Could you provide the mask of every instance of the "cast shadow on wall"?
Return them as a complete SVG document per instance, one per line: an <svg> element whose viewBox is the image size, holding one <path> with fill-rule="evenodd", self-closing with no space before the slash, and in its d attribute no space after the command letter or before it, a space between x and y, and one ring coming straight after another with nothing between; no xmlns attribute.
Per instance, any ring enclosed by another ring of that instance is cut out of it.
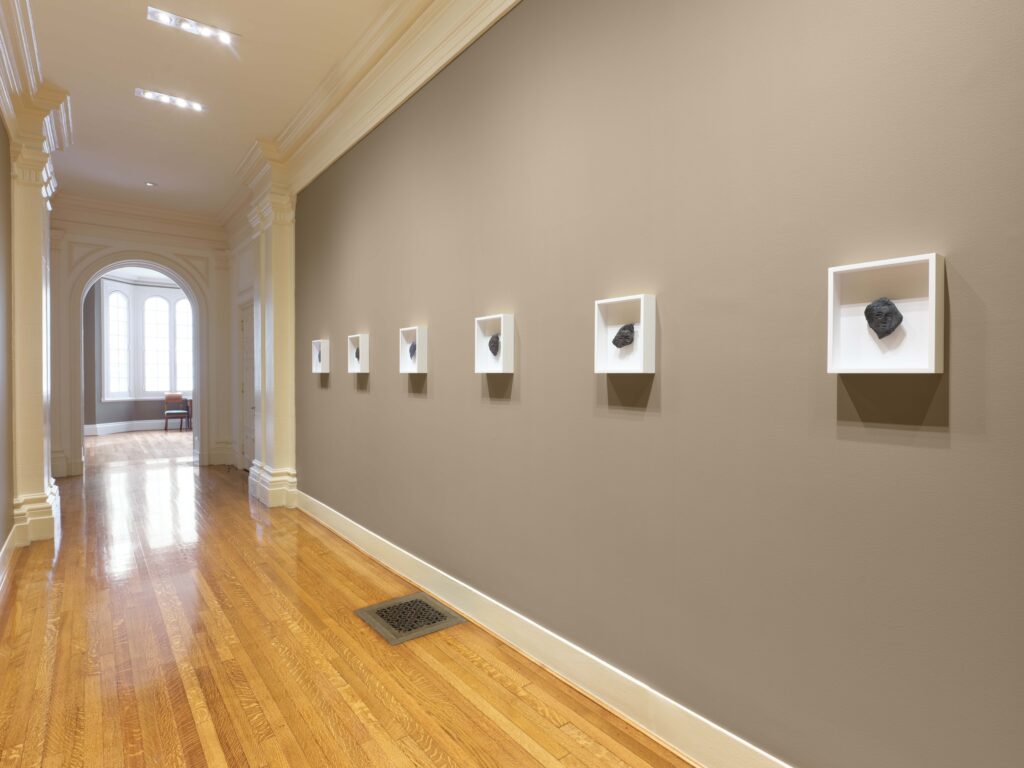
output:
<svg viewBox="0 0 1024 768"><path fill-rule="evenodd" d="M595 411L605 411L629 415L641 416L648 413L657 414L661 412L661 373L652 374L634 373L613 373L595 376ZM657 332L655 354L655 368L661 371L661 318L655 318Z"/></svg>
<svg viewBox="0 0 1024 768"><path fill-rule="evenodd" d="M429 395L427 378L427 374L423 373L411 373L407 375L407 390L408 394L418 397L428 397Z"/></svg>
<svg viewBox="0 0 1024 768"><path fill-rule="evenodd" d="M516 353L515 373L487 373L481 375L481 399L494 403L508 403L520 401L520 383L523 360L520 327L517 325L514 331L514 341Z"/></svg>
<svg viewBox="0 0 1024 768"><path fill-rule="evenodd" d="M330 385L330 373L319 373L318 376L318 384L320 389L329 389Z"/></svg>
<svg viewBox="0 0 1024 768"><path fill-rule="evenodd" d="M482 387L482 397L493 402L510 402L518 399L517 388L515 384L515 374L489 373L483 375Z"/></svg>
<svg viewBox="0 0 1024 768"><path fill-rule="evenodd" d="M949 384L951 367L949 295L947 286L945 295L944 374L842 374L837 377L836 419L841 424L885 427L913 431L949 432L950 420Z"/></svg>
<svg viewBox="0 0 1024 768"><path fill-rule="evenodd" d="M369 373L355 373L355 390L362 392L367 392L369 389Z"/></svg>
<svg viewBox="0 0 1024 768"><path fill-rule="evenodd" d="M596 397L598 408L641 413L645 412L660 413L660 388L657 375L651 374L607 374L598 378ZM603 378L604 382L599 381Z"/></svg>

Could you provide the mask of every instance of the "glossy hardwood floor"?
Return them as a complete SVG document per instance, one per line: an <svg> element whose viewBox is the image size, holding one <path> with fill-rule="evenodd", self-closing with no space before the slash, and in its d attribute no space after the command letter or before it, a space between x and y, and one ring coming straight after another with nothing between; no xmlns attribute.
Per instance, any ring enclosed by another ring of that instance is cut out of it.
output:
<svg viewBox="0 0 1024 768"><path fill-rule="evenodd" d="M102 436L88 436L84 438L84 445L86 462L90 467L121 461L133 461L157 459L193 458L193 433L189 431L178 431L172 427L168 432L163 430L131 432Z"/></svg>
<svg viewBox="0 0 1024 768"><path fill-rule="evenodd" d="M0 766L446 766L685 766L685 762L474 625L464 624L393 648L352 614L355 608L413 591L408 584L296 510L268 510L247 498L245 473L225 468L194 468L187 459L154 458L155 438L140 434L138 450L126 452L124 435L108 455L98 438L85 477L62 482L62 528L58 542L38 542L16 553L12 577L0 606ZM104 465L97 456L117 456Z"/></svg>

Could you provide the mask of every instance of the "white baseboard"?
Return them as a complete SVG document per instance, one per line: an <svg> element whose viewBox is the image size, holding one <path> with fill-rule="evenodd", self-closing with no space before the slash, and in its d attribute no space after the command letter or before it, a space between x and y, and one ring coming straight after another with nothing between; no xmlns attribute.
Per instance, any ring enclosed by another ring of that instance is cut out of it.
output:
<svg viewBox="0 0 1024 768"><path fill-rule="evenodd" d="M69 474L67 456L60 450L53 450L51 453L51 472L55 478L60 478L67 477Z"/></svg>
<svg viewBox="0 0 1024 768"><path fill-rule="evenodd" d="M0 599L2 599L10 574L10 569L14 551L17 547L16 540L16 531L13 527L0 551Z"/></svg>
<svg viewBox="0 0 1024 768"><path fill-rule="evenodd" d="M136 421L114 422L84 426L84 436L101 436L125 432L140 431L163 430L166 422L162 419L144 420ZM178 431L176 420L170 428L171 431Z"/></svg>
<svg viewBox="0 0 1024 768"><path fill-rule="evenodd" d="M233 446L231 443L218 442L210 451L208 457L208 463L211 465L235 465L235 454Z"/></svg>
<svg viewBox="0 0 1024 768"><path fill-rule="evenodd" d="M296 470L289 468L272 468L259 461L253 461L250 470L248 482L249 494L268 507L283 507L294 508L297 504L297 487Z"/></svg>
<svg viewBox="0 0 1024 768"><path fill-rule="evenodd" d="M59 488L51 478L46 484L44 492L20 495L14 498L12 538L15 546L26 546L32 542L40 540L53 539L57 528L60 509L60 499Z"/></svg>
<svg viewBox="0 0 1024 768"><path fill-rule="evenodd" d="M560 636L406 551L299 490L296 500L300 509L361 550L499 637L518 650L620 716L638 726L700 768L789 768L786 764Z"/></svg>

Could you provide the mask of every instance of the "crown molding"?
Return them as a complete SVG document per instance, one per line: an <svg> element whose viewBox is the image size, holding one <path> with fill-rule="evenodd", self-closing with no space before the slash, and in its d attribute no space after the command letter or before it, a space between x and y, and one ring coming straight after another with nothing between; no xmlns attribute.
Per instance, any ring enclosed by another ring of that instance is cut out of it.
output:
<svg viewBox="0 0 1024 768"><path fill-rule="evenodd" d="M277 137L275 143L286 157L293 154L311 135L382 57L394 47L415 21L419 19L431 4L431 0L393 0L386 10L361 37L355 48L330 71L304 105Z"/></svg>
<svg viewBox="0 0 1024 768"><path fill-rule="evenodd" d="M28 144L41 135L42 141L41 151L51 153L63 149L73 142L70 95L63 89L44 80L30 7L28 0L0 0L0 113L11 138Z"/></svg>
<svg viewBox="0 0 1024 768"><path fill-rule="evenodd" d="M36 92L43 83L40 59L28 0L0 0L0 85L4 92L0 98L5 121L13 120L16 102ZM9 131L12 124L8 123Z"/></svg>
<svg viewBox="0 0 1024 768"><path fill-rule="evenodd" d="M63 193L55 197L51 221L54 228L84 227L130 233L134 238L147 242L157 238L164 242L169 237L192 248L223 251L228 249L228 240L225 229L219 221L211 217L174 211L166 209L94 198L79 197Z"/></svg>
<svg viewBox="0 0 1024 768"><path fill-rule="evenodd" d="M296 192L305 187L399 107L515 6L520 0L434 0L376 62L349 87L302 142L286 154L290 184Z"/></svg>
<svg viewBox="0 0 1024 768"><path fill-rule="evenodd" d="M235 171L242 188L223 208L218 218L234 248L254 236L246 221L255 226L263 218L249 215L258 198L269 191L294 196L378 125L517 4L520 0L395 0L365 34L356 48L330 71L307 102L274 140L255 141Z"/></svg>

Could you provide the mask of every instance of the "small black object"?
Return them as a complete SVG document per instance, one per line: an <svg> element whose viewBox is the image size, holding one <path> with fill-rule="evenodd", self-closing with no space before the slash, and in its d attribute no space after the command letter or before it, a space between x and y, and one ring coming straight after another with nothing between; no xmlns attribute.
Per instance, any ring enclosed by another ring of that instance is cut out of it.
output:
<svg viewBox="0 0 1024 768"><path fill-rule="evenodd" d="M354 356L357 361L361 360L360 359L360 354L359 347L355 348Z"/></svg>
<svg viewBox="0 0 1024 768"><path fill-rule="evenodd" d="M500 334L495 334L490 337L488 344L489 351L496 357L498 355L500 348Z"/></svg>
<svg viewBox="0 0 1024 768"><path fill-rule="evenodd" d="M903 320L903 316L895 304L889 298L881 297L870 303L865 309L865 317L870 328L874 330L879 339L883 339L893 333L901 324Z"/></svg>
<svg viewBox="0 0 1024 768"><path fill-rule="evenodd" d="M409 349L409 353L410 359L415 359L416 352L417 346L416 342L411 342Z"/></svg>
<svg viewBox="0 0 1024 768"><path fill-rule="evenodd" d="M615 347L620 349L633 343L635 339L635 331L634 324L630 323L621 327L612 340L612 343Z"/></svg>

